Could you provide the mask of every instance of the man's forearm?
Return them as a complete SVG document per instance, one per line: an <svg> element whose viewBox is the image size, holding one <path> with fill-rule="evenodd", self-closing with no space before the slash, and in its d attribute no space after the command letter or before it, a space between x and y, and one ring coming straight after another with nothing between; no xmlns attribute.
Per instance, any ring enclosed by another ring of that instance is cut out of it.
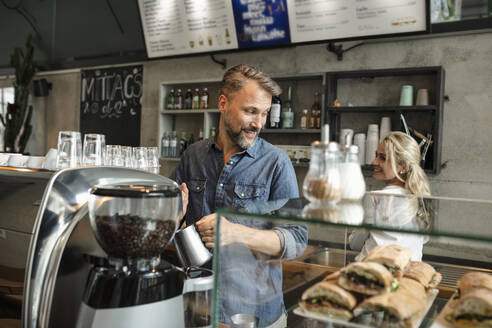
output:
<svg viewBox="0 0 492 328"><path fill-rule="evenodd" d="M237 224L238 231L236 235L237 237L237 241L247 245L250 249L254 251L263 253L271 256L278 257L282 254L283 249L278 235L275 231L269 230L261 230L248 227L243 225Z"/></svg>

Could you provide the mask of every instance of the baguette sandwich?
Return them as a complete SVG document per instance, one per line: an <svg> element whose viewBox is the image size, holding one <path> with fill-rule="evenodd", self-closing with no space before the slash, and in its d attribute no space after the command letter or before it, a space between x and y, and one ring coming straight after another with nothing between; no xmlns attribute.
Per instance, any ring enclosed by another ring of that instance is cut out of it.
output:
<svg viewBox="0 0 492 328"><path fill-rule="evenodd" d="M368 313L384 311L384 317L382 323L382 327L400 328L401 327L412 327L420 314L421 316L425 308L427 298L424 287L419 283L411 279L401 278L400 287L394 292L382 294L368 298L355 308L354 315L357 316Z"/></svg>
<svg viewBox="0 0 492 328"><path fill-rule="evenodd" d="M410 262L405 268L403 275L407 278L413 279L417 281L423 285L427 289L434 288L439 285L442 277L440 273L436 272L434 268L430 265L424 262Z"/></svg>
<svg viewBox="0 0 492 328"><path fill-rule="evenodd" d="M356 304L356 299L353 295L337 285L333 282L323 281L314 285L305 291L302 295L302 299L299 304L304 311L333 317L344 320L349 320L353 317L352 310Z"/></svg>
<svg viewBox="0 0 492 328"><path fill-rule="evenodd" d="M465 295L470 291L474 289L486 289L492 292L492 275L484 273L478 272L469 272L462 276L458 284L458 296Z"/></svg>
<svg viewBox="0 0 492 328"><path fill-rule="evenodd" d="M364 262L373 262L381 264L385 266L391 273L397 277L402 277L402 271L406 266L409 262L412 254L412 250L408 248L403 247L396 245L380 245L371 250L364 260Z"/></svg>
<svg viewBox="0 0 492 328"><path fill-rule="evenodd" d="M474 289L467 292L467 293L461 296L456 305L451 318L446 318L457 326L466 328L473 327L492 327L492 291L485 289Z"/></svg>
<svg viewBox="0 0 492 328"><path fill-rule="evenodd" d="M390 291L396 282L391 274L383 265L376 263L354 262L342 269L340 277L338 280L338 284L345 289L368 295L376 295Z"/></svg>

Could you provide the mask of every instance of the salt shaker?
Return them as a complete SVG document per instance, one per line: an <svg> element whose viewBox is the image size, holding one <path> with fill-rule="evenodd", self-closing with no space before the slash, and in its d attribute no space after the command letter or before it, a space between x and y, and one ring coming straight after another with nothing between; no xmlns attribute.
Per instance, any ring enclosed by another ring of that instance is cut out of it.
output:
<svg viewBox="0 0 492 328"><path fill-rule="evenodd" d="M310 202L319 203L333 203L338 201L341 198L339 164L340 160L340 151L336 142L323 142L315 141L311 147L311 157L309 169L303 183L303 194Z"/></svg>

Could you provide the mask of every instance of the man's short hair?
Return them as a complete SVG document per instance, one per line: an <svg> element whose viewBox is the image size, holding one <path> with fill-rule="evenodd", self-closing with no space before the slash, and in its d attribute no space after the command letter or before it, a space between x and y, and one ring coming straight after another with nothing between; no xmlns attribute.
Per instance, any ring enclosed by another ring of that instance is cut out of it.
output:
<svg viewBox="0 0 492 328"><path fill-rule="evenodd" d="M254 67L242 64L230 68L225 73L222 80L219 94L223 94L229 97L243 88L248 80L256 81L262 89L269 93L273 96L277 96L281 94L282 90L278 84L267 75Z"/></svg>

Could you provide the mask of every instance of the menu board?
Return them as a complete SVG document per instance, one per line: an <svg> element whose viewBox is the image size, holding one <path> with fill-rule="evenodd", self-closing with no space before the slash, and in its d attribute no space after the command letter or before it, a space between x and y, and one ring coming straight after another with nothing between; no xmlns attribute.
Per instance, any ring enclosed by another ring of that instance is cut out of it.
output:
<svg viewBox="0 0 492 328"><path fill-rule="evenodd" d="M143 78L143 65L115 67L101 69L81 70L80 132L84 134L91 133L99 133L105 135L106 144L112 144L130 146L139 146L140 142L141 108L141 102Z"/></svg>
<svg viewBox="0 0 492 328"><path fill-rule="evenodd" d="M233 0L233 6L235 23L239 48L248 48L262 46L268 46L286 44L290 43L290 37L289 24L287 10L287 6L285 0Z"/></svg>
<svg viewBox="0 0 492 328"><path fill-rule="evenodd" d="M238 48L232 10L231 0L138 0L140 15L142 19L148 58L194 53L209 52Z"/></svg>
<svg viewBox="0 0 492 328"><path fill-rule="evenodd" d="M426 3L422 0L304 0L287 0L289 11L289 22L291 29L291 38L293 43L327 40L378 35L426 31Z"/></svg>
<svg viewBox="0 0 492 328"><path fill-rule="evenodd" d="M152 58L197 53L211 53L223 50L250 48L342 39L355 39L364 37L423 32L427 31L427 18L426 11L429 0L138 0L148 56Z"/></svg>

